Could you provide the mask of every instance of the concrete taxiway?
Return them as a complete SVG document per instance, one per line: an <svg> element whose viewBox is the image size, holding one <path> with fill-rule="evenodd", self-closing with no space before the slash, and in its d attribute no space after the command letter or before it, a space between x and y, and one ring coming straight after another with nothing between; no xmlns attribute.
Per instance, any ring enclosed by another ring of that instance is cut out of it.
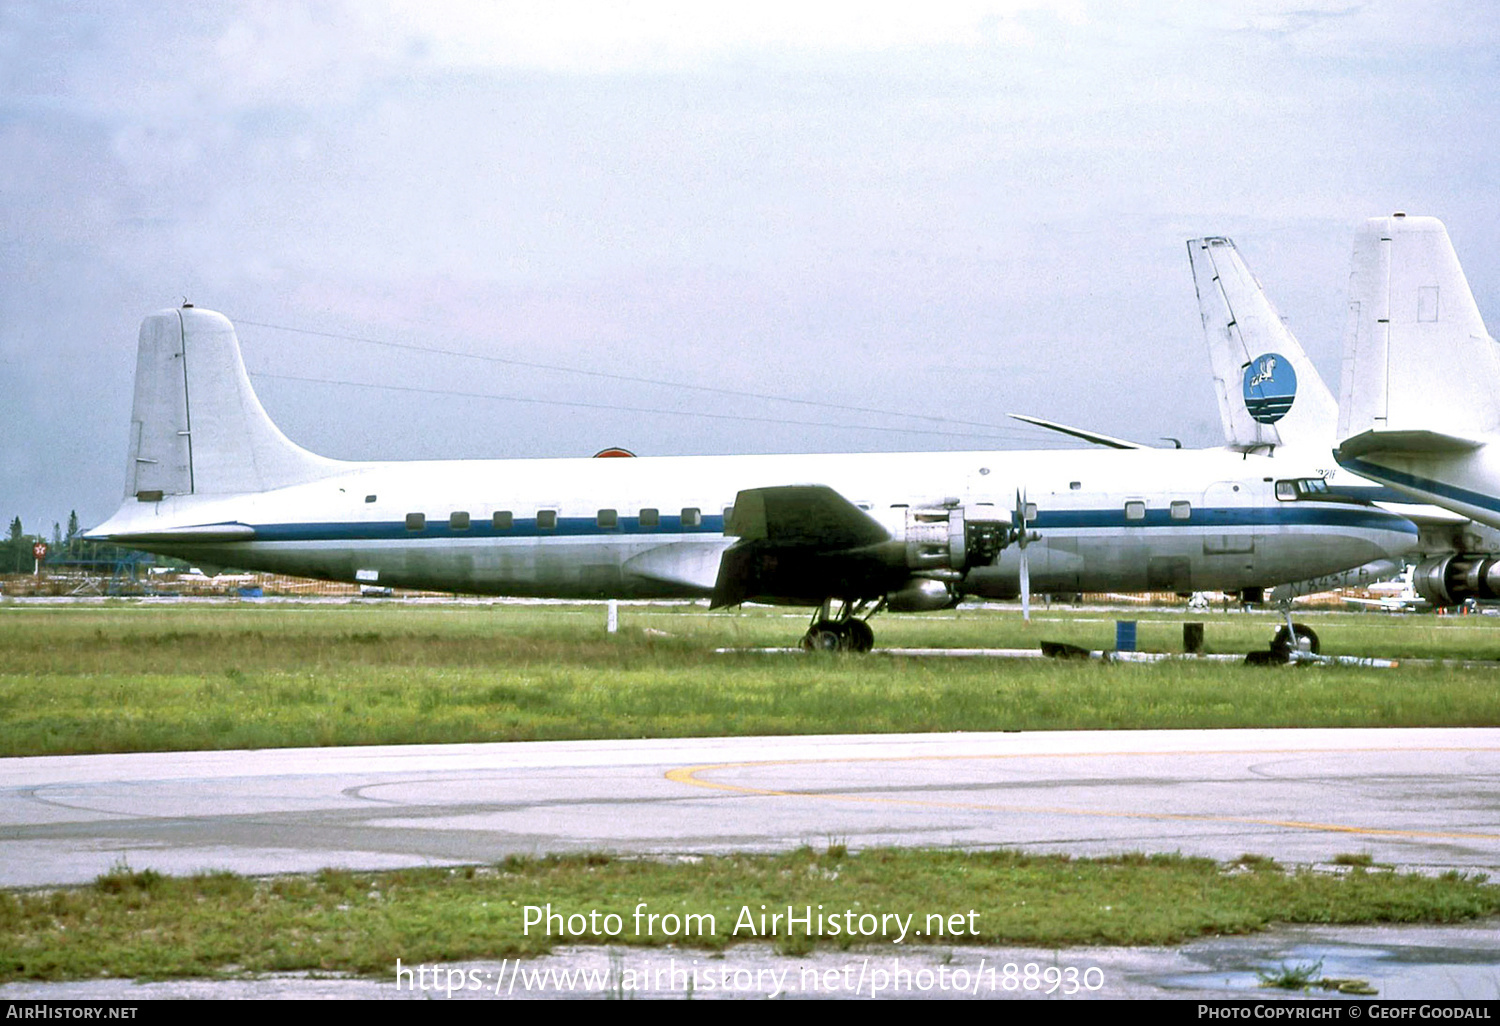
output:
<svg viewBox="0 0 1500 1026"><path fill-rule="evenodd" d="M1500 869L1500 728L989 733L514 743L48 757L0 760L0 886L23 887L84 882L120 863L176 874L219 868L245 874L490 862L508 855L600 850L622 853L671 854L778 850L803 844L1003 846L1086 855L1122 851L1179 852L1228 860L1248 851L1293 863L1324 863L1340 853L1369 853L1377 862L1440 870Z"/></svg>

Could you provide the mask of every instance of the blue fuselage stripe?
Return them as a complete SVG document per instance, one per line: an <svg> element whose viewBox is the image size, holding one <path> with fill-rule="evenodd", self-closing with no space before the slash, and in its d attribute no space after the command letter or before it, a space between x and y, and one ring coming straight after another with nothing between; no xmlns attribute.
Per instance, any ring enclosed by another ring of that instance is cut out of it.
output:
<svg viewBox="0 0 1500 1026"><path fill-rule="evenodd" d="M508 529L497 529L490 520L475 519L467 529L451 528L446 521L429 522L421 529L411 530L401 521L284 523L252 525L256 541L360 541L414 539L591 537L600 538L627 536L644 539L659 535L723 535L723 516L705 514L697 526L683 526L680 517L662 515L658 525L642 527L637 517L620 516L616 528L600 527L593 517L558 517L555 528L539 528L535 518L515 518ZM1381 530L1416 535L1416 527L1403 518L1372 508L1285 505L1272 507L1194 508L1186 519L1173 518L1167 509L1147 509L1144 518L1128 519L1123 508L1096 510L1042 511L1029 523L1037 531L1062 530L1146 528L1246 529L1297 526L1340 527L1359 530Z"/></svg>

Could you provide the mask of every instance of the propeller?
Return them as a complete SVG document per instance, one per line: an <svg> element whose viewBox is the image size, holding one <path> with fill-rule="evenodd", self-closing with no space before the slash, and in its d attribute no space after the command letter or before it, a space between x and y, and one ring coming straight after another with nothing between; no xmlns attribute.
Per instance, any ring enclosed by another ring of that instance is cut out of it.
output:
<svg viewBox="0 0 1500 1026"><path fill-rule="evenodd" d="M1029 558L1026 550L1031 537L1026 525L1027 504L1023 493L1018 489L1016 493L1016 508L1013 518L1014 537L1019 548L1020 570L1020 586L1023 620L1029 623L1030 617L1030 591Z"/></svg>

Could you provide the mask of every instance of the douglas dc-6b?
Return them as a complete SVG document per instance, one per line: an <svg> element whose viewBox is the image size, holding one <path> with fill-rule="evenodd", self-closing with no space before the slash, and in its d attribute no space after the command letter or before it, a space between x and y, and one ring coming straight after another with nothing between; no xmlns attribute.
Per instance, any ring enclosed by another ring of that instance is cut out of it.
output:
<svg viewBox="0 0 1500 1026"><path fill-rule="evenodd" d="M250 385L232 324L218 313L186 306L146 317L140 332L124 504L89 536L193 561L342 581L484 594L570 598L708 597L716 607L752 601L815 607L804 647L867 651L874 641L868 619L880 610L915 611L948 608L966 596L1009 598L1035 591L1248 591L1399 556L1417 539L1414 525L1373 505L1327 496L1314 463L1228 450L1084 450L375 462L342 462L316 455L292 443L270 420ZM1294 394L1277 396L1280 415L1294 404Z"/></svg>

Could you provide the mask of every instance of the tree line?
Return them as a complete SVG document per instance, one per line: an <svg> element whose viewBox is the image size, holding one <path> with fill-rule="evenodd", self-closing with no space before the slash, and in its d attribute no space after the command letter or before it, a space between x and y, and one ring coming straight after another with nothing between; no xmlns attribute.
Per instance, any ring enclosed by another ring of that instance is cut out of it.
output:
<svg viewBox="0 0 1500 1026"><path fill-rule="evenodd" d="M70 511L65 530L60 522L53 522L50 534L26 532L19 515L12 518L5 538L0 543L0 573L30 573L34 567L33 546L39 542L47 544L49 550L42 566L68 562L91 561L118 562L124 560L132 561L142 558L143 554L114 545L89 540L83 537L76 511Z"/></svg>

